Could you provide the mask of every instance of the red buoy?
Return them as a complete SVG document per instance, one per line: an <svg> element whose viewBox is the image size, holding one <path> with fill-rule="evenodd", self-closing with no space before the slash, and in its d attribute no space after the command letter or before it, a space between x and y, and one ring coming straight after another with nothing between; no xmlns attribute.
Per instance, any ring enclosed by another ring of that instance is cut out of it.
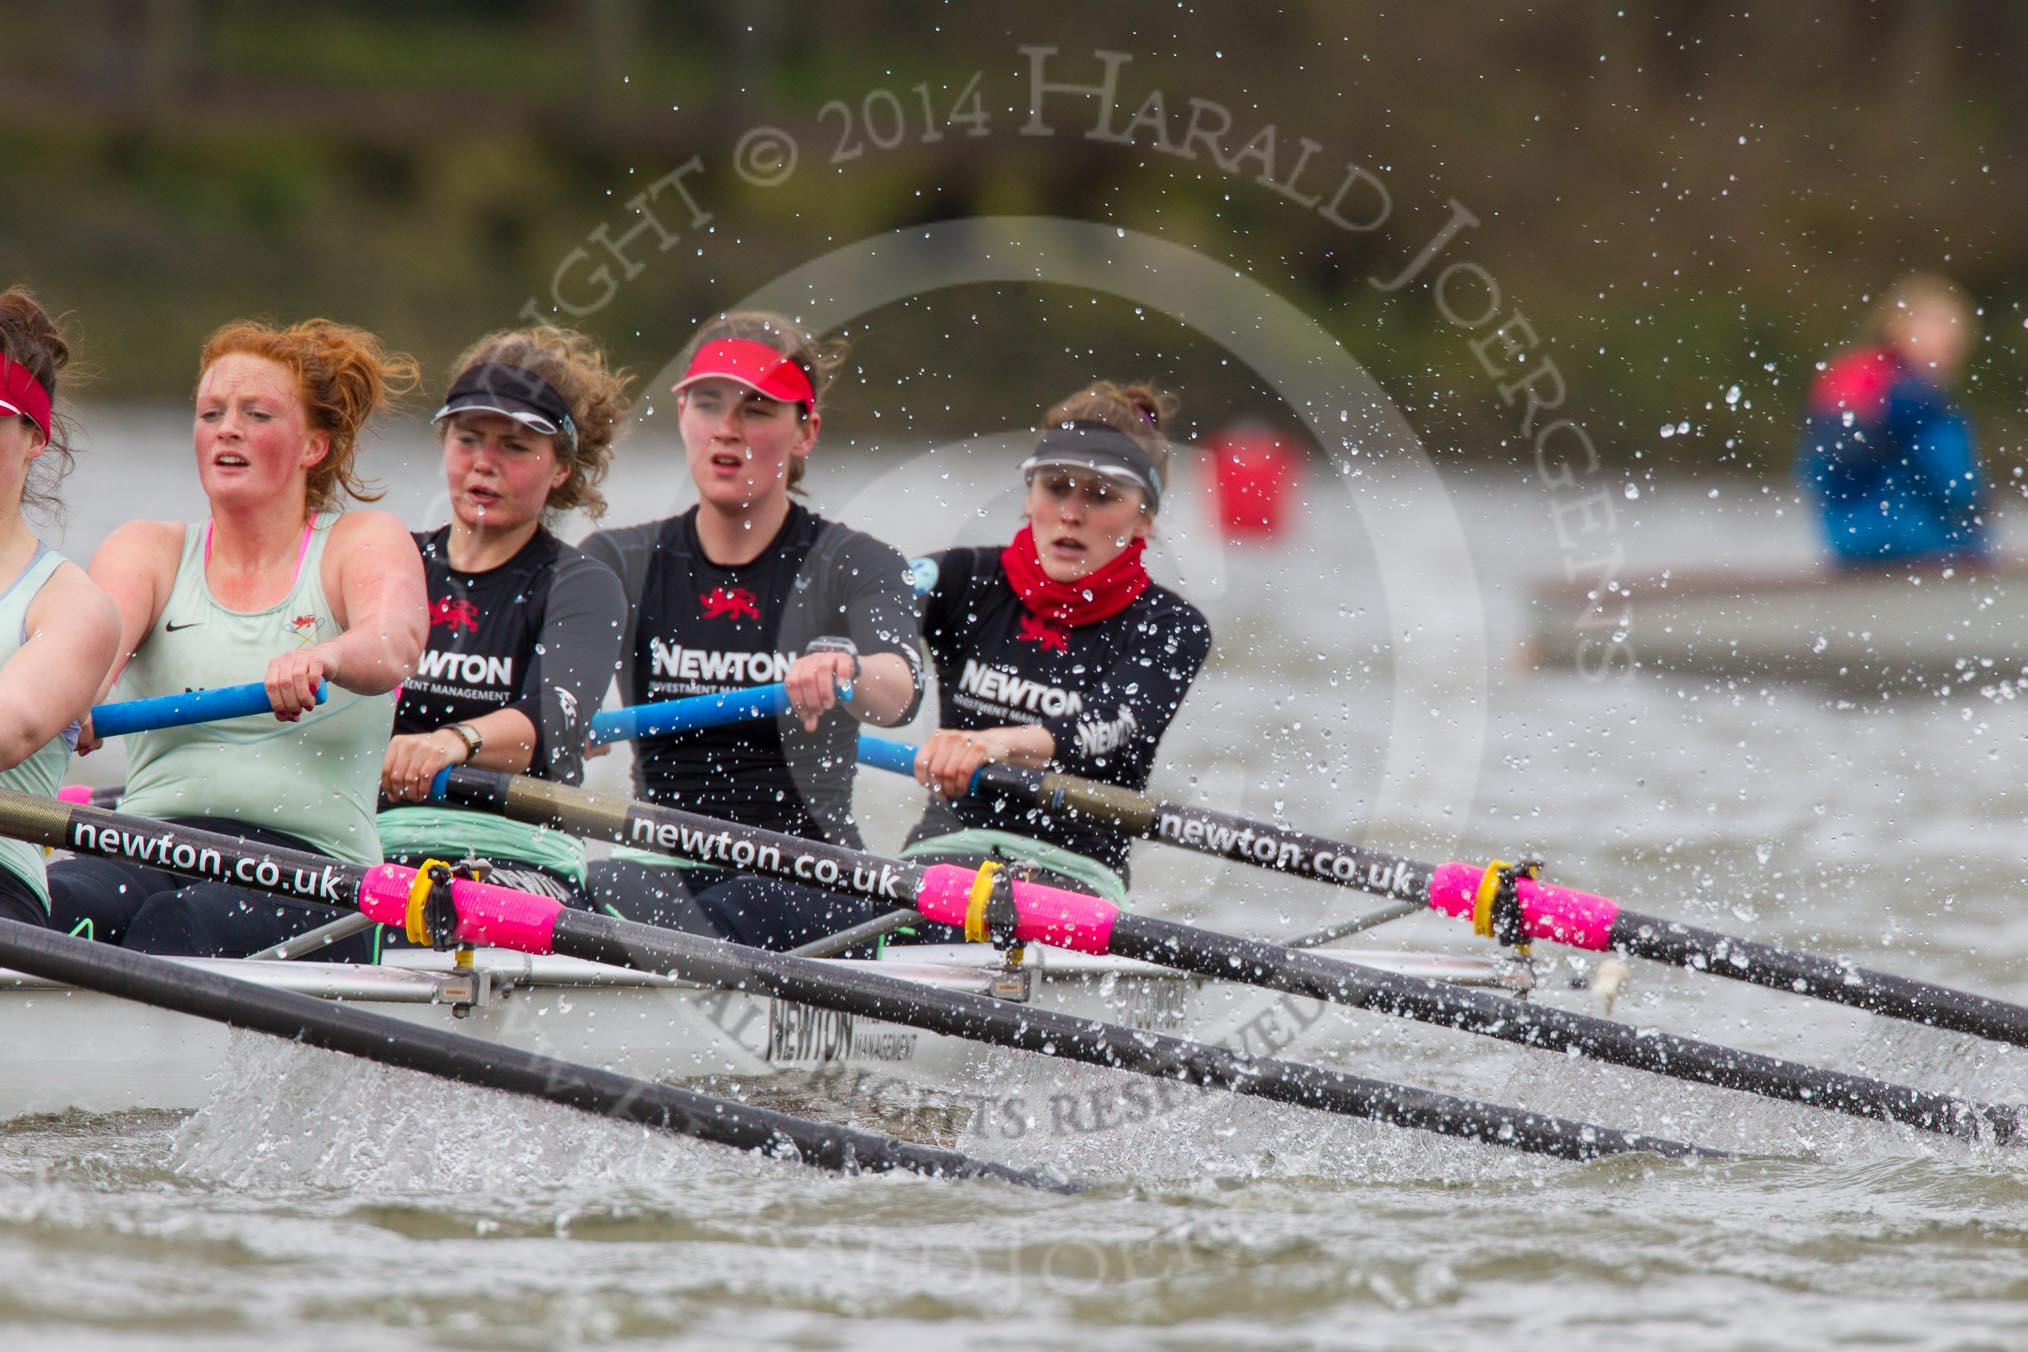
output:
<svg viewBox="0 0 2028 1352"><path fill-rule="evenodd" d="M1303 457L1292 439L1261 422L1237 423L1215 434L1206 444L1215 457L1213 510L1220 529L1227 541L1268 540L1279 538L1289 526L1300 484Z"/></svg>

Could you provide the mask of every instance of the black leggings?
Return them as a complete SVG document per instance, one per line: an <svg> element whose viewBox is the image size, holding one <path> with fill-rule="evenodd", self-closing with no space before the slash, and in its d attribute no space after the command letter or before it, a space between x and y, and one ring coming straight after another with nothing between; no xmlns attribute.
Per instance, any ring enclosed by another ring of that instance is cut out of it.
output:
<svg viewBox="0 0 2028 1352"><path fill-rule="evenodd" d="M598 908L631 920L776 951L786 951L886 913L894 908L781 880L706 868L690 869L645 865L629 860L603 860L589 866L589 889ZM871 945L850 952L862 956L874 950Z"/></svg>
<svg viewBox="0 0 2028 1352"><path fill-rule="evenodd" d="M50 864L51 926L144 952L201 957L245 957L338 918L347 912L215 882L196 882L167 871L125 861L80 857ZM182 818L171 822L231 836L246 843L318 853L307 841L279 832L222 819ZM371 962L374 954L374 934L366 931L325 946L302 960Z"/></svg>
<svg viewBox="0 0 2028 1352"><path fill-rule="evenodd" d="M49 917L44 903L26 881L8 869L0 868L0 918L13 920L40 928L49 925Z"/></svg>

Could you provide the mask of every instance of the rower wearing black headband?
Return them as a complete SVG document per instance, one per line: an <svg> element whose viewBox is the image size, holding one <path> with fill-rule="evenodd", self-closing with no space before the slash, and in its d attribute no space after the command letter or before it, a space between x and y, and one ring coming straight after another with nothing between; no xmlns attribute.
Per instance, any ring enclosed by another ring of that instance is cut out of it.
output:
<svg viewBox="0 0 2028 1352"><path fill-rule="evenodd" d="M452 521L417 538L429 588L429 638L418 670L403 686L382 770L382 797L395 805L377 818L387 858L412 865L474 853L497 863L491 880L587 907L585 850L575 837L423 801L434 774L449 766L471 764L569 784L580 784L587 723L602 698L618 653L628 605L617 576L552 533L553 521L574 509L596 519L606 506L599 489L628 414L627 376L612 371L591 339L572 331L545 326L489 335L466 352L435 422L444 453Z"/></svg>
<svg viewBox="0 0 2028 1352"><path fill-rule="evenodd" d="M1027 480L1026 525L1004 549L959 548L934 556L936 576L925 601L922 632L938 672L942 727L926 741L916 761L917 778L937 790L905 853L974 859L996 854L1018 858L1124 902L1129 838L1115 829L1005 799L965 796L974 773L988 761L1056 769L1136 790L1146 786L1158 744L1210 649L1210 629L1201 612L1150 579L1141 557L1165 487L1167 448L1161 429L1175 415L1176 399L1145 387L1100 382L1051 408L1037 449L1020 466Z"/></svg>

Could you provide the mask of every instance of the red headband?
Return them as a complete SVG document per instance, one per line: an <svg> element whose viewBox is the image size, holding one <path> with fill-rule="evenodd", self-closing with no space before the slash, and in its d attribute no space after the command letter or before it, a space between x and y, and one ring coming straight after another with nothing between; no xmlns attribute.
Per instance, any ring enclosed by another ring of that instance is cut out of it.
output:
<svg viewBox="0 0 2028 1352"><path fill-rule="evenodd" d="M52 410L50 396L30 369L0 354L0 412L28 417L44 432L45 441L52 436Z"/></svg>
<svg viewBox="0 0 2028 1352"><path fill-rule="evenodd" d="M772 399L814 407L814 388L802 368L792 359L764 343L743 339L719 339L703 345L695 354L685 375L673 386L674 393L707 379L721 378L734 381Z"/></svg>

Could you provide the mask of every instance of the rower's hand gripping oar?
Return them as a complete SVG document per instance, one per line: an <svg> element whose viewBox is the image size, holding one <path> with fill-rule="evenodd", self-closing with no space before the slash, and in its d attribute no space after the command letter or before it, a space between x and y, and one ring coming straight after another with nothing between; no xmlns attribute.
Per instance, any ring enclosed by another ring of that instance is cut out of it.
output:
<svg viewBox="0 0 2028 1352"><path fill-rule="evenodd" d="M90 712L94 735L103 740L132 733L215 721L273 712L264 683L252 683L95 705ZM320 681L316 693L316 702L321 705L328 698L329 684Z"/></svg>
<svg viewBox="0 0 2028 1352"><path fill-rule="evenodd" d="M2028 1046L2028 1007L1627 910L1611 899L1546 882L1531 864L1429 864L1243 817L1157 800L1145 794L1056 772L993 764L976 773L971 791L1000 793L1107 824L1143 838L1304 878L1425 904L1440 913L1472 921L1478 933L1512 944L1542 939L1586 950L1624 953L2013 1045ZM861 733L859 763L912 774L914 748Z"/></svg>
<svg viewBox="0 0 2028 1352"><path fill-rule="evenodd" d="M762 718L786 716L791 710L784 682L774 682L740 690L657 701L599 712L590 723L588 742L595 746L659 736ZM936 565L929 559L911 561L911 582L918 595L927 591L934 581ZM854 693L850 683L837 686L840 702L851 702Z"/></svg>
<svg viewBox="0 0 2028 1352"><path fill-rule="evenodd" d="M358 905L362 912L439 944L486 943L537 953L551 952L662 973L721 989L757 992L942 1034L1373 1120L1570 1160L1638 1150L1674 1156L1714 1153L1668 1141L1377 1081L973 994L940 990L849 965L768 952L565 907L555 899L458 877L450 867L434 860L420 870L385 864L373 868L303 852L245 843L228 836L0 790L0 833L100 857L137 858L172 870L332 906Z"/></svg>
<svg viewBox="0 0 2028 1352"><path fill-rule="evenodd" d="M1103 899L1018 878L990 863L980 869L883 858L868 852L753 828L654 804L613 799L560 784L460 767L438 775L431 796L452 805L496 812L513 819L871 899L889 905L913 905L929 919L959 927L973 940L1005 938L1122 957L1461 1030L1530 1047L1601 1060L1676 1078L1947 1134L2017 1141L2025 1130L2020 1111L1796 1063L1471 990L1363 968L1321 955L1125 912Z"/></svg>

